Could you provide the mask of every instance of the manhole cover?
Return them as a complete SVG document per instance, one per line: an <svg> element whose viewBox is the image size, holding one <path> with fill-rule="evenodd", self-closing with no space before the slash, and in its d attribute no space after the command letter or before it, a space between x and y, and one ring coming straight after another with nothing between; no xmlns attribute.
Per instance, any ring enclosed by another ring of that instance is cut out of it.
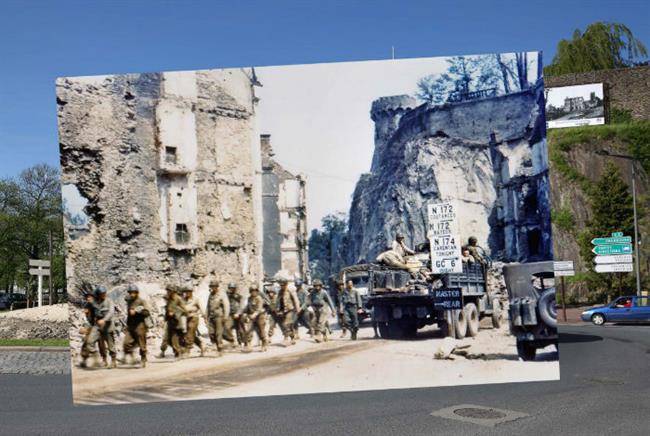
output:
<svg viewBox="0 0 650 436"><path fill-rule="evenodd" d="M505 413L500 412L493 409L475 408L463 408L454 410L454 414L458 415L462 417L470 418L483 419L501 419L507 416Z"/></svg>
<svg viewBox="0 0 650 436"><path fill-rule="evenodd" d="M520 412L476 405L466 404L461 404L434 411L430 414L433 416L476 424L484 426L492 427L529 416Z"/></svg>

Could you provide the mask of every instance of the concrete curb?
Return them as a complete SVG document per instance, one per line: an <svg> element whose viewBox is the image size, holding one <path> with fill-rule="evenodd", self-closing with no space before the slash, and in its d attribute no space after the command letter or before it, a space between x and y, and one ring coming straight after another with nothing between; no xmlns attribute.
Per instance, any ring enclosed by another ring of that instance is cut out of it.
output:
<svg viewBox="0 0 650 436"><path fill-rule="evenodd" d="M18 351L41 352L69 352L70 348L66 346L67 347L49 346L0 346L0 352L5 351Z"/></svg>

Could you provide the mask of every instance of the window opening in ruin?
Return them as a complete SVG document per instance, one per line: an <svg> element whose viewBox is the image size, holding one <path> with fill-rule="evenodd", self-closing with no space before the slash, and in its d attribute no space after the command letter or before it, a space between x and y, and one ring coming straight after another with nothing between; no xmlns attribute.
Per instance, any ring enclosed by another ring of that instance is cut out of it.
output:
<svg viewBox="0 0 650 436"><path fill-rule="evenodd" d="M171 164L176 164L177 162L177 148L175 147L166 146L165 149L165 162Z"/></svg>
<svg viewBox="0 0 650 436"><path fill-rule="evenodd" d="M535 215L537 214L538 206L538 201L536 193L532 192L530 195L525 198L524 203L524 210L526 215L529 216Z"/></svg>
<svg viewBox="0 0 650 436"><path fill-rule="evenodd" d="M175 239L176 243L180 245L184 245L188 244L190 239L187 224L181 223L177 223L175 229Z"/></svg>
<svg viewBox="0 0 650 436"><path fill-rule="evenodd" d="M528 250L528 254L531 256L540 254L541 236L541 231L538 229L528 230L527 234Z"/></svg>

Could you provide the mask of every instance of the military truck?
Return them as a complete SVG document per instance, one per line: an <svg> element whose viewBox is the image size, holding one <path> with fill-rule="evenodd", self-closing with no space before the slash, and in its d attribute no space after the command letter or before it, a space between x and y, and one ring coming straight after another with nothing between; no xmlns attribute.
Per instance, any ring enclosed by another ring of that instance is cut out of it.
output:
<svg viewBox="0 0 650 436"><path fill-rule="evenodd" d="M510 331L517 339L517 349L518 355L522 360L529 361L535 359L537 349L553 344L558 344L556 300L554 282L554 266L552 261L544 261L521 264L512 264L504 266L503 271L510 302L509 307L509 317Z"/></svg>
<svg viewBox="0 0 650 436"><path fill-rule="evenodd" d="M503 315L499 298L488 290L486 284L486 265L478 262L468 263L463 262L463 272L432 276L427 280L415 279L410 271L373 263L355 265L344 268L340 273L340 279L363 283L367 297L365 301L366 307L371 310L372 320L376 323L381 337L393 339L415 337L418 330L428 325L437 324L444 336L453 336L459 339L478 334L480 318L490 316L495 327L500 327L503 319ZM454 291L457 296L458 308L446 308L439 300L440 294ZM425 253L418 253L415 258L427 257Z"/></svg>

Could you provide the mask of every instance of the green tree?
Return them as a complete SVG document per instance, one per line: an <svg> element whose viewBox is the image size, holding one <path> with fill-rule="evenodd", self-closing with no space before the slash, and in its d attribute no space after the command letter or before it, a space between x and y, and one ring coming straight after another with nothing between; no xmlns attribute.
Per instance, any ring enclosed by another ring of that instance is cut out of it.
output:
<svg viewBox="0 0 650 436"><path fill-rule="evenodd" d="M347 235L347 220L344 213L340 212L333 214L329 214L322 219L320 229L313 229L309 238L308 245L309 249L310 269L312 277L326 281L331 275L336 274L345 266L344 254L345 254L348 240Z"/></svg>
<svg viewBox="0 0 650 436"><path fill-rule="evenodd" d="M0 260L0 289L10 290L13 286L26 289L31 296L35 291L35 280L28 273L28 259L49 259L49 235L52 234L53 250L52 278L54 289L65 289L65 281L63 246L63 229L61 192L59 171L55 168L42 163L22 171L18 177L0 180Z"/></svg>
<svg viewBox="0 0 650 436"><path fill-rule="evenodd" d="M647 50L644 44L636 38L628 27L621 23L597 22L588 25L584 32L578 29L575 30L571 39L563 39L558 43L555 55L550 65L544 67L544 74L550 76L632 66L643 61L647 55Z"/></svg>
<svg viewBox="0 0 650 436"><path fill-rule="evenodd" d="M601 177L589 194L591 206L591 216L584 230L579 234L578 239L581 255L589 269L586 279L591 291L598 295L606 296L610 298L631 292L633 285L633 276L628 273L609 274L595 273L593 267L592 238L608 236L613 232L622 232L627 235L633 234L633 209L632 196L625 181L621 177L618 168L610 162L606 167Z"/></svg>

